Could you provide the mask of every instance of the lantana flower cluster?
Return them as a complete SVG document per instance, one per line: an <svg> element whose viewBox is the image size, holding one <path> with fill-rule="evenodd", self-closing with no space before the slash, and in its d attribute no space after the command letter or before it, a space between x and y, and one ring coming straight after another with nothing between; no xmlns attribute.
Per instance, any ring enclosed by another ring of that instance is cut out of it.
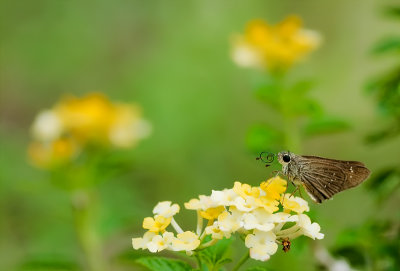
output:
<svg viewBox="0 0 400 271"><path fill-rule="evenodd" d="M258 68L266 68L270 70L284 70L291 67L295 63L302 59L310 52L314 50L319 46L321 38L317 32L302 28L302 20L297 16L293 15L287 17L281 22L275 25L270 25L266 22L260 19L250 21L247 25L244 34L234 37L232 55L233 61L238 65L243 67Z"/></svg>
<svg viewBox="0 0 400 271"><path fill-rule="evenodd" d="M31 128L34 140L29 146L28 153L33 163L40 167L47 168L59 163L71 160L87 146L110 146L118 148L127 148L135 145L137 141L148 136L150 129L149 123L142 118L140 107L132 104L118 103L111 102L107 97L100 93L92 93L80 98L72 96L68 96L60 100L53 108L41 111L36 117Z"/></svg>
<svg viewBox="0 0 400 271"><path fill-rule="evenodd" d="M132 239L133 249L146 249L153 253L164 250L183 251L190 255L197 251L212 245L224 238L230 238L232 234L237 233L244 237L245 245L249 250L251 258L262 261L268 260L278 249L278 244L290 245L290 241L302 235L315 239L321 239L325 236L320 232L320 227L316 222L312 223L309 217L304 213L310 210L307 203L304 199L285 193L288 182L277 175L255 187L235 181L233 188L220 191L213 190L210 196L201 195L184 204L185 208L197 212L197 226L195 231L184 231L173 218L180 210L179 205L166 201L158 203L153 210L154 217L146 217L143 222L143 228L147 230L143 237ZM211 236L211 241L205 241L205 236ZM169 225L176 231L169 231ZM204 227L204 220L208 221Z"/></svg>

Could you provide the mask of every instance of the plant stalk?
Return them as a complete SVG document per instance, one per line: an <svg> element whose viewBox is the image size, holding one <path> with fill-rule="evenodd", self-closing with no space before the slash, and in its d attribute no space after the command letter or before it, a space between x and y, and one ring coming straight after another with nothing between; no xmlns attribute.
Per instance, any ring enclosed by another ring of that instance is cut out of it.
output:
<svg viewBox="0 0 400 271"><path fill-rule="evenodd" d="M76 232L84 255L86 268L89 271L102 271L107 270L102 253L101 241L95 226L96 198L93 191L86 190L78 190L73 192L71 196L72 206Z"/></svg>

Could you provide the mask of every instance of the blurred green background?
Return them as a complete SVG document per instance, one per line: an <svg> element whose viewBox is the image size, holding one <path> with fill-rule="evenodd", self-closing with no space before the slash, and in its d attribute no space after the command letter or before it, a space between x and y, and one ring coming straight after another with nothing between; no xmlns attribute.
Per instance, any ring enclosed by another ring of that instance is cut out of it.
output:
<svg viewBox="0 0 400 271"><path fill-rule="evenodd" d="M254 98L252 90L260 80L261 74L236 67L229 57L231 34L243 32L244 26L251 19L262 18L275 23L292 13L303 17L305 27L320 32L324 44L305 62L295 67L290 76L294 78L314 78L317 84L311 94L331 113L350 122L352 128L345 132L314 137L303 143L303 153L339 159L363 161L373 172L382 168L400 165L400 140L394 138L375 145L366 145L364 137L389 123L389 118L380 116L373 96L363 91L370 77L399 60L392 57L377 57L370 54L373 44L387 34L399 33L399 25L381 16L383 7L397 1L357 0L320 1L316 0L296 1L227 1L200 0L192 1L41 1L16 1L4 0L0 2L1 68L0 121L0 270L79 270L81 255L74 232L68 196L48 183L47 173L32 167L27 160L26 149L30 139L30 125L38 111L50 107L65 93L80 95L93 91L102 91L114 101L137 102L143 107L144 115L153 125L153 135L128 152L133 169L101 184L101 229L107 255L112 263L110 270L137 270L132 261L138 254L131 247L131 238L142 235L141 222L159 200L170 200L181 204L198 195L232 186L234 180L256 185L270 176L271 171L255 161L254 154L248 151L244 140L250 126L260 121L279 122L279 118ZM372 194L362 184L359 188L336 195L334 199L321 205L311 203L311 209L318 213L318 221L326 237L320 243L329 248L336 245L340 232L350 227L359 227L373 215L377 220L398 212L399 196L383 207L377 208ZM285 255L281 250L264 265L274 270L304 270L304 266L315 261L310 253L294 244L292 251ZM195 214L183 210L177 220L187 229L195 226Z"/></svg>

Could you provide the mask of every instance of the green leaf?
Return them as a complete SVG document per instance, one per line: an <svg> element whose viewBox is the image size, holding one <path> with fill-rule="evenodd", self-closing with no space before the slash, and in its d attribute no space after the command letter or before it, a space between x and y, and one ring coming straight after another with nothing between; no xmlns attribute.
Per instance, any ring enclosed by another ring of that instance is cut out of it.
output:
<svg viewBox="0 0 400 271"><path fill-rule="evenodd" d="M313 136L314 135L330 133L341 132L348 129L350 127L349 123L344 120L337 118L324 116L326 117L311 119L309 123L308 122L304 128L304 133L309 136Z"/></svg>
<svg viewBox="0 0 400 271"><path fill-rule="evenodd" d="M193 269L189 264L185 262L180 260L172 259L161 257L146 257L136 260L136 262L146 267L150 270L155 271L182 271L193 270Z"/></svg>
<svg viewBox="0 0 400 271"><path fill-rule="evenodd" d="M259 153L263 151L275 152L281 150L283 145L283 140L284 136L281 132L267 125L259 124L251 127L247 135L246 140L247 145L250 150L255 153Z"/></svg>
<svg viewBox="0 0 400 271"><path fill-rule="evenodd" d="M201 260L201 262L205 264L208 268L208 270L219 270L223 265L232 261L229 257L230 251L230 249L231 239L225 239L225 238L219 241L214 245L207 248L199 252L199 256Z"/></svg>
<svg viewBox="0 0 400 271"><path fill-rule="evenodd" d="M374 47L372 52L375 54L377 54L391 52L395 51L396 52L400 52L400 37L388 37L380 42Z"/></svg>

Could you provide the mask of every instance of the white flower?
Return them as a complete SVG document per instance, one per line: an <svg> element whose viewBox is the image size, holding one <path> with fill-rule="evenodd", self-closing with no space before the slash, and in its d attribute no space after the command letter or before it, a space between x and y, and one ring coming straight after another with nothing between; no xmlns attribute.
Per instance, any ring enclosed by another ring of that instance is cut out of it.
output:
<svg viewBox="0 0 400 271"><path fill-rule="evenodd" d="M256 229L252 234L248 234L245 239L245 244L250 250L250 257L257 260L265 261L269 259L271 254L272 256L277 250L278 246L275 242L276 238L275 234L270 231L266 232L260 231Z"/></svg>
<svg viewBox="0 0 400 271"><path fill-rule="evenodd" d="M61 120L55 112L51 110L46 110L39 113L36 117L32 126L32 132L35 138L41 141L51 141L56 139L60 137L63 131L63 125Z"/></svg>
<svg viewBox="0 0 400 271"><path fill-rule="evenodd" d="M316 222L312 223L311 222L310 218L307 215L303 214L299 214L299 219L298 224L301 228L303 230L301 230L303 234L313 239L322 239L324 238L324 234L320 233L320 225L317 223Z"/></svg>
<svg viewBox="0 0 400 271"><path fill-rule="evenodd" d="M292 216L289 214L281 212L279 213L271 214L267 212L262 208L258 208L249 213L243 215L244 224L244 228L247 230L256 229L262 231L270 231L275 227L275 223L292 222L297 221L297 216Z"/></svg>
<svg viewBox="0 0 400 271"><path fill-rule="evenodd" d="M219 205L229 206L232 205L236 198L239 197L238 194L233 191L233 189L225 189L221 191L212 190L212 193L210 197L211 200Z"/></svg>
<svg viewBox="0 0 400 271"><path fill-rule="evenodd" d="M231 232L226 232L221 230L218 225L218 222L214 222L213 225L205 227L205 231L207 235L211 235L212 239L217 239L230 238L231 236Z"/></svg>
<svg viewBox="0 0 400 271"><path fill-rule="evenodd" d="M310 219L307 215L303 214L298 214L300 215L295 215L292 217L297 217L298 221L297 221L296 225L293 226L289 228L282 230L276 231L276 235L281 239L285 238L294 239L302 235L308 236L309 237L313 239L322 239L324 238L324 234L320 233L320 228L319 224L315 222L313 223L312 224Z"/></svg>
<svg viewBox="0 0 400 271"><path fill-rule="evenodd" d="M175 214L179 212L180 208L178 204L175 204L171 205L171 201L162 201L164 202L159 202L154 208L153 210L153 214L158 215L160 215L166 218L168 218L174 216Z"/></svg>
<svg viewBox="0 0 400 271"><path fill-rule="evenodd" d="M174 251L191 251L197 248L200 244L199 236L194 233L190 231L186 231L177 235L177 238L173 238L171 242L170 248Z"/></svg>
<svg viewBox="0 0 400 271"><path fill-rule="evenodd" d="M243 40L238 37L235 40L233 49L231 53L231 56L233 60L238 66L245 67L250 67L261 68L262 64L263 58L260 52L259 52L253 47L244 42Z"/></svg>
<svg viewBox="0 0 400 271"><path fill-rule="evenodd" d="M234 206L239 210L243 212L248 212L253 210L258 207L255 198L251 197L250 196L245 199L244 198L239 196L238 198L237 196L231 204L231 206Z"/></svg>
<svg viewBox="0 0 400 271"><path fill-rule="evenodd" d="M109 135L110 142L114 145L122 148L127 147L131 147L137 140L142 139L148 137L151 133L152 128L149 122L142 119L137 119L133 120L128 120L131 122L117 122L110 128Z"/></svg>
<svg viewBox="0 0 400 271"><path fill-rule="evenodd" d="M144 234L143 238L132 238L132 245L134 249L145 249L147 248L147 244L156 236L156 233L148 231Z"/></svg>
<svg viewBox="0 0 400 271"><path fill-rule="evenodd" d="M195 210L205 210L219 206L218 202L215 201L211 199L211 197L203 195L201 195L200 194L199 199L192 199L184 204L186 209Z"/></svg>
<svg viewBox="0 0 400 271"><path fill-rule="evenodd" d="M147 243L147 247L149 251L153 253L162 251L163 250L169 247L174 237L173 233L169 232L164 232L162 236L160 235L156 235L152 238L150 242Z"/></svg>
<svg viewBox="0 0 400 271"><path fill-rule="evenodd" d="M233 232L238 230L242 228L243 226L243 213L238 210L233 206L229 207L229 212L225 211L218 216L218 225L221 230L225 232Z"/></svg>

